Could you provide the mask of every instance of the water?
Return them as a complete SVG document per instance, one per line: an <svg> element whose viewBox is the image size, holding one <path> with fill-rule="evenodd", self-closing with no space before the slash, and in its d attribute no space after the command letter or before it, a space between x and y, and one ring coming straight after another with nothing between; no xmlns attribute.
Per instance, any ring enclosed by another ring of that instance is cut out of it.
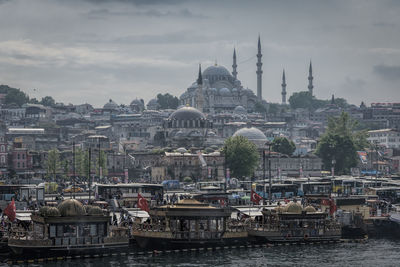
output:
<svg viewBox="0 0 400 267"><path fill-rule="evenodd" d="M303 245L260 248L237 249L199 252L185 252L153 255L149 256L124 256L78 260L69 260L58 262L52 262L40 264L32 264L29 266L41 266L46 267L55 266L59 267L76 266L96 267L103 266L211 266L215 267L220 266L353 266L400 266L400 240L371 239L366 243L346 243L323 245Z"/></svg>

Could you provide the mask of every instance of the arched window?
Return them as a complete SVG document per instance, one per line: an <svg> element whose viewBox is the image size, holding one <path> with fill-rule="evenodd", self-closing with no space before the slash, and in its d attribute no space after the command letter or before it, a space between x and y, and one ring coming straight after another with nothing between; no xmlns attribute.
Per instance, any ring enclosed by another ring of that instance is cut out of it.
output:
<svg viewBox="0 0 400 267"><path fill-rule="evenodd" d="M5 163L5 157L3 154L0 159L1 161L1 163Z"/></svg>

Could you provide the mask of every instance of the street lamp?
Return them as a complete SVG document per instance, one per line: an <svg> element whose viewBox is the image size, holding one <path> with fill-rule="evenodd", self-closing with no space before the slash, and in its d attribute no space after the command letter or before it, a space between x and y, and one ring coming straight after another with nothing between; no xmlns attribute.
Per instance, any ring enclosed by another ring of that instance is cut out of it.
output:
<svg viewBox="0 0 400 267"><path fill-rule="evenodd" d="M271 149L272 143L268 142L265 143L265 144L268 148L268 173L269 185L268 196L270 206L272 202L272 197L271 192L272 186L271 167ZM264 189L264 197L265 195L265 150L263 150L263 169Z"/></svg>

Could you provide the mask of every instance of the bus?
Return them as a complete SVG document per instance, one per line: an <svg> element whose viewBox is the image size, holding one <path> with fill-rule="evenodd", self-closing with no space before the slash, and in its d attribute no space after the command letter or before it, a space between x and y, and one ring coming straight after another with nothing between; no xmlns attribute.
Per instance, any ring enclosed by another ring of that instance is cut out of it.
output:
<svg viewBox="0 0 400 267"><path fill-rule="evenodd" d="M400 187L381 187L379 188L371 187L367 189L367 195L374 195L378 196L380 200L384 200L389 202L393 204L397 204L400 203Z"/></svg>
<svg viewBox="0 0 400 267"><path fill-rule="evenodd" d="M271 191L272 198L277 199L286 198L290 198L295 196L299 196L298 193L298 185L294 184L272 184ZM270 198L269 197L269 184L267 183L256 183L256 193L266 199Z"/></svg>
<svg viewBox="0 0 400 267"><path fill-rule="evenodd" d="M137 202L139 194L148 200L148 201L161 202L163 201L164 194L164 190L163 185L159 184L135 183L130 183L124 184L95 184L95 190L96 198L109 202L115 198L120 204L126 207L133 207Z"/></svg>

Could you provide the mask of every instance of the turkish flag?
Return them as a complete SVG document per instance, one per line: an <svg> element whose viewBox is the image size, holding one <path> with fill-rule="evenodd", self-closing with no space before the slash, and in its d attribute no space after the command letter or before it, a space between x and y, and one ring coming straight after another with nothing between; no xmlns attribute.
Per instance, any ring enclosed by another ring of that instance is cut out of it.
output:
<svg viewBox="0 0 400 267"><path fill-rule="evenodd" d="M11 203L8 205L4 211L4 214L6 214L11 222L13 222L15 220L16 216L16 208L14 199L12 199Z"/></svg>
<svg viewBox="0 0 400 267"><path fill-rule="evenodd" d="M149 209L147 200L139 193L138 194L138 205L137 203L138 208L147 212L149 212Z"/></svg>
<svg viewBox="0 0 400 267"><path fill-rule="evenodd" d="M251 192L251 201L256 204L259 204L260 200L264 199L259 195L252 189Z"/></svg>

